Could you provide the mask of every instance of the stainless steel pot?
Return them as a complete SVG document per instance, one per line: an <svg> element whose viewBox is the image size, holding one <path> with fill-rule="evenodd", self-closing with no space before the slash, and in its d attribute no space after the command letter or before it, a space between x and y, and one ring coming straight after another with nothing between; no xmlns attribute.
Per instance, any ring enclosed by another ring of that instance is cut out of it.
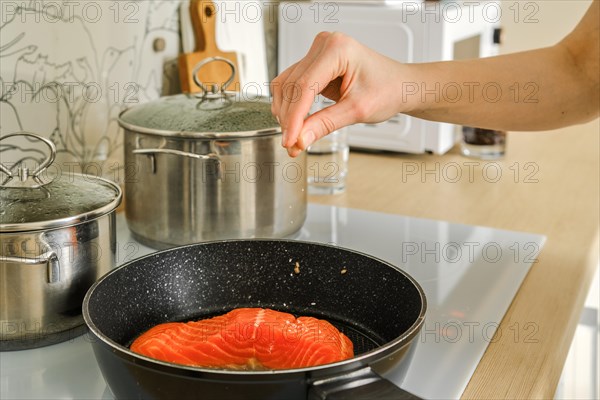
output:
<svg viewBox="0 0 600 400"><path fill-rule="evenodd" d="M304 154L292 160L281 146L281 129L271 114L269 102L264 98L243 99L243 94L223 91L230 82L208 88L196 78L198 70L208 62L219 61L229 62L234 77L236 68L229 61L219 58L205 59L194 70L194 80L204 90L201 95L179 95L167 97L128 109L120 115L119 122L125 130L125 149L126 175L125 190L127 223L134 237L142 243L158 249L210 240L221 239L268 237L286 237L300 229L306 217L306 160Z"/></svg>
<svg viewBox="0 0 600 400"><path fill-rule="evenodd" d="M100 277L113 268L115 263L116 237L115 210L121 199L121 192L118 186L104 179L80 174L55 174L52 181L44 171L53 162L56 150L51 141L31 133L21 133L3 136L0 140L19 135L34 137L46 143L50 149L50 155L31 175L26 167L20 167L17 172L0 163L0 170L6 175L0 183L0 350L20 350L48 345L74 338L86 330L81 313L81 305L87 289Z"/></svg>

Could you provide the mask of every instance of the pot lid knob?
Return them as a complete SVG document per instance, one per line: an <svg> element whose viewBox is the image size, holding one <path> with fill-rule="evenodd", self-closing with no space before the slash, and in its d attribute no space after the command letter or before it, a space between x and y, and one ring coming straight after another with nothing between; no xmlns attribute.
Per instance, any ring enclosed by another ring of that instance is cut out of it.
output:
<svg viewBox="0 0 600 400"><path fill-rule="evenodd" d="M8 176L0 183L0 188L22 188L26 189L39 188L51 182L51 181L44 181L40 175L47 167L53 163L56 155L56 148L53 142L41 136L28 132L17 132L1 137L0 141L17 136L28 136L39 140L46 144L50 149L50 153L46 159L32 172L25 166L18 166L16 173L0 162L0 171Z"/></svg>
<svg viewBox="0 0 600 400"><path fill-rule="evenodd" d="M221 57L210 57L204 59L197 64L194 68L192 73L195 84L200 87L203 93L202 96L203 99L211 95L218 95L217 97L225 97L225 90L233 81L235 77L236 72L236 68L233 62L225 58ZM198 78L198 73L202 67L209 63L219 61L227 63L231 69L231 74L228 80L224 83L220 85L213 83L208 87Z"/></svg>

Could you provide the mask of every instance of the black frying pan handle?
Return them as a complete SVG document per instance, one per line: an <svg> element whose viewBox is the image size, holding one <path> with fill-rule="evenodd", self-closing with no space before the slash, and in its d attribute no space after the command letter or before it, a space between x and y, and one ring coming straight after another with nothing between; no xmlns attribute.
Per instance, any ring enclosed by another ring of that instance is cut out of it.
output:
<svg viewBox="0 0 600 400"><path fill-rule="evenodd" d="M368 367L362 369L334 377L313 382L308 395L308 400L340 400L344 399L361 400L370 400L374 399L383 400L422 400L421 398L410 393L400 388L378 374Z"/></svg>

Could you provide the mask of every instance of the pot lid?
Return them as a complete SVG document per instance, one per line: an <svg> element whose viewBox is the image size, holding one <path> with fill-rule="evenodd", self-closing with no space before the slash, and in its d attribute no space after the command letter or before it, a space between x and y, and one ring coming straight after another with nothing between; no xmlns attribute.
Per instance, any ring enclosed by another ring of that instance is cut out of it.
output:
<svg viewBox="0 0 600 400"><path fill-rule="evenodd" d="M68 226L99 217L115 209L121 201L121 190L117 185L105 179L93 176L72 173L51 175L45 172L47 167L54 161L56 150L54 144L49 140L34 134L23 132L4 136L0 140L19 135L33 137L42 141L50 147L50 156L35 170L31 173L25 166L20 166L16 173L0 163L0 169L6 176L0 180L0 227L3 232L19 232L40 230Z"/></svg>
<svg viewBox="0 0 600 400"><path fill-rule="evenodd" d="M183 94L164 97L151 102L135 106L124 111L119 118L120 125L127 129L145 133L172 136L200 138L217 138L259 136L280 133L281 129L271 112L271 104L265 96L246 96L238 92L228 92L224 90L232 81L235 75L235 66L229 60L219 57L212 57L202 61L194 67L193 75L194 81L203 91L199 94ZM207 86L199 80L197 75L200 68L209 62L222 61L227 63L231 68L232 73L230 79L220 86L216 85Z"/></svg>

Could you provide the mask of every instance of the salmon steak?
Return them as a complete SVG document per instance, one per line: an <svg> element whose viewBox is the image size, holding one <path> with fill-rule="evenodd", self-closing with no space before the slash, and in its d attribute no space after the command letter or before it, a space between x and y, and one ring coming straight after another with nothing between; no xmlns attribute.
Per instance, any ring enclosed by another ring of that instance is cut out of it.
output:
<svg viewBox="0 0 600 400"><path fill-rule="evenodd" d="M155 359L172 363L209 368L244 370L260 370L285 369L309 367L340 361L353 357L353 344L348 338L330 323L324 320L311 317L296 317L291 314L262 308L237 308L226 314L209 319L187 322L170 322L157 325L137 337L130 347L133 352Z"/></svg>

